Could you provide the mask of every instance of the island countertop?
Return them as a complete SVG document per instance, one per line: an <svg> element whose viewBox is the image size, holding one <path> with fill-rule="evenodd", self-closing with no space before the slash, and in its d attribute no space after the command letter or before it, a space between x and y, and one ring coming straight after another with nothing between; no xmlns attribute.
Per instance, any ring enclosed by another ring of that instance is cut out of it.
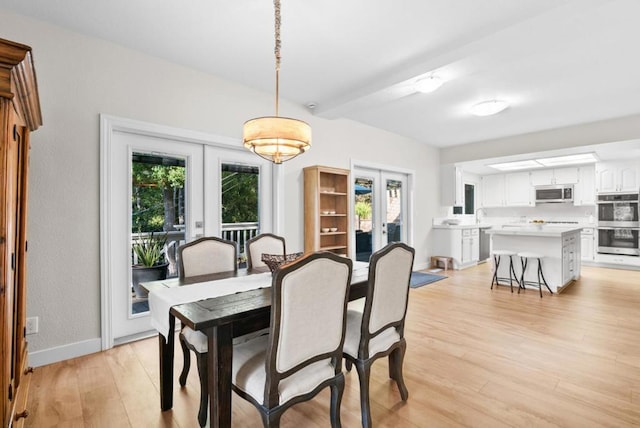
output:
<svg viewBox="0 0 640 428"><path fill-rule="evenodd" d="M545 278L553 293L562 291L565 287L580 277L581 262L580 233L583 227L575 226L565 227L532 225L523 227L517 227L511 226L499 228L493 228L486 231L491 237L491 250L507 250L516 253L514 257L514 266L516 274L516 278L520 279L522 274L522 260L516 255L522 252L532 252L540 255ZM507 263L499 263L498 276L509 279L509 263L507 257ZM525 277L529 287L531 283L537 282L537 269L532 268L527 270Z"/></svg>
<svg viewBox="0 0 640 428"><path fill-rule="evenodd" d="M518 236L554 237L563 237L575 233L580 233L583 227L572 227L540 226L530 225L532 226L504 226L501 228L492 228L487 230L486 233L493 235Z"/></svg>

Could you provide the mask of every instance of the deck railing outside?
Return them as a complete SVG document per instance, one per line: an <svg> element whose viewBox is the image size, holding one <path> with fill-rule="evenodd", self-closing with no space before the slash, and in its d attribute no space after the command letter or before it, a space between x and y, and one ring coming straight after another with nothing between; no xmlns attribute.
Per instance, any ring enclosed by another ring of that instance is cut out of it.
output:
<svg viewBox="0 0 640 428"><path fill-rule="evenodd" d="M238 254L242 256L244 255L245 242L257 235L259 226L257 222L246 222L242 223L222 223L221 238L233 241L238 243ZM177 250L179 246L185 243L185 234L183 229L178 231L171 231L167 232L167 241L165 247L165 253L169 264L168 271L169 277L177 276ZM144 238L149 236L151 233L136 233L132 234L132 240L140 237ZM137 263L137 256L132 251L132 260L133 264ZM157 234L162 232L154 232Z"/></svg>

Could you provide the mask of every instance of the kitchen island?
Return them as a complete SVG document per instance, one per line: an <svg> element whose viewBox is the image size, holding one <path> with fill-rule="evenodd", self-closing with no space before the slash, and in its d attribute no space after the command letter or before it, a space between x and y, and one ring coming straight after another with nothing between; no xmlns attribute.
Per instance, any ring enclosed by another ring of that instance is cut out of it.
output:
<svg viewBox="0 0 640 428"><path fill-rule="evenodd" d="M581 250L580 227L559 227L536 225L530 226L493 228L486 231L491 237L491 250L508 250L516 253L523 252L535 252L543 255L542 264L543 273L547 283L554 293L563 291L567 286L580 277L581 263ZM525 281L537 281L537 261L530 259L525 278ZM500 263L498 277L508 278L509 260L503 257ZM520 258L514 255L514 267L519 281L522 270ZM527 285L527 289L533 286Z"/></svg>

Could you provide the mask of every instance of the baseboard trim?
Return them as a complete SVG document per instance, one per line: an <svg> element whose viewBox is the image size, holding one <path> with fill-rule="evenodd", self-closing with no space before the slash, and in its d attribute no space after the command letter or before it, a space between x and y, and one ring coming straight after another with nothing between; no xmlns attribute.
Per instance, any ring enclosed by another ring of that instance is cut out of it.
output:
<svg viewBox="0 0 640 428"><path fill-rule="evenodd" d="M423 263L416 263L414 262L413 270L416 271L425 270L431 267L429 262Z"/></svg>
<svg viewBox="0 0 640 428"><path fill-rule="evenodd" d="M65 360L82 356L101 351L101 339L99 338L92 339L83 341L61 346L33 352L29 352L29 365L33 367L38 367L54 363Z"/></svg>

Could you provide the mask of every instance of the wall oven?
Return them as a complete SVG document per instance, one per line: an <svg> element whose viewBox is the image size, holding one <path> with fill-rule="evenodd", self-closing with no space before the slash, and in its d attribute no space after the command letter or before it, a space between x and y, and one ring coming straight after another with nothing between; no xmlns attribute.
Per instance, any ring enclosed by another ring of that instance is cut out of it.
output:
<svg viewBox="0 0 640 428"><path fill-rule="evenodd" d="M639 193L605 193L598 195L597 203L598 215L598 226L609 227L627 227L636 228L640 227L639 214Z"/></svg>
<svg viewBox="0 0 640 428"><path fill-rule="evenodd" d="M640 238L639 236L640 228L626 228L622 227L618 228L610 227L598 227L598 253L605 254L640 256Z"/></svg>
<svg viewBox="0 0 640 428"><path fill-rule="evenodd" d="M609 254L640 256L640 231L639 208L639 193L607 193L599 194L597 199L598 235L598 253Z"/></svg>

